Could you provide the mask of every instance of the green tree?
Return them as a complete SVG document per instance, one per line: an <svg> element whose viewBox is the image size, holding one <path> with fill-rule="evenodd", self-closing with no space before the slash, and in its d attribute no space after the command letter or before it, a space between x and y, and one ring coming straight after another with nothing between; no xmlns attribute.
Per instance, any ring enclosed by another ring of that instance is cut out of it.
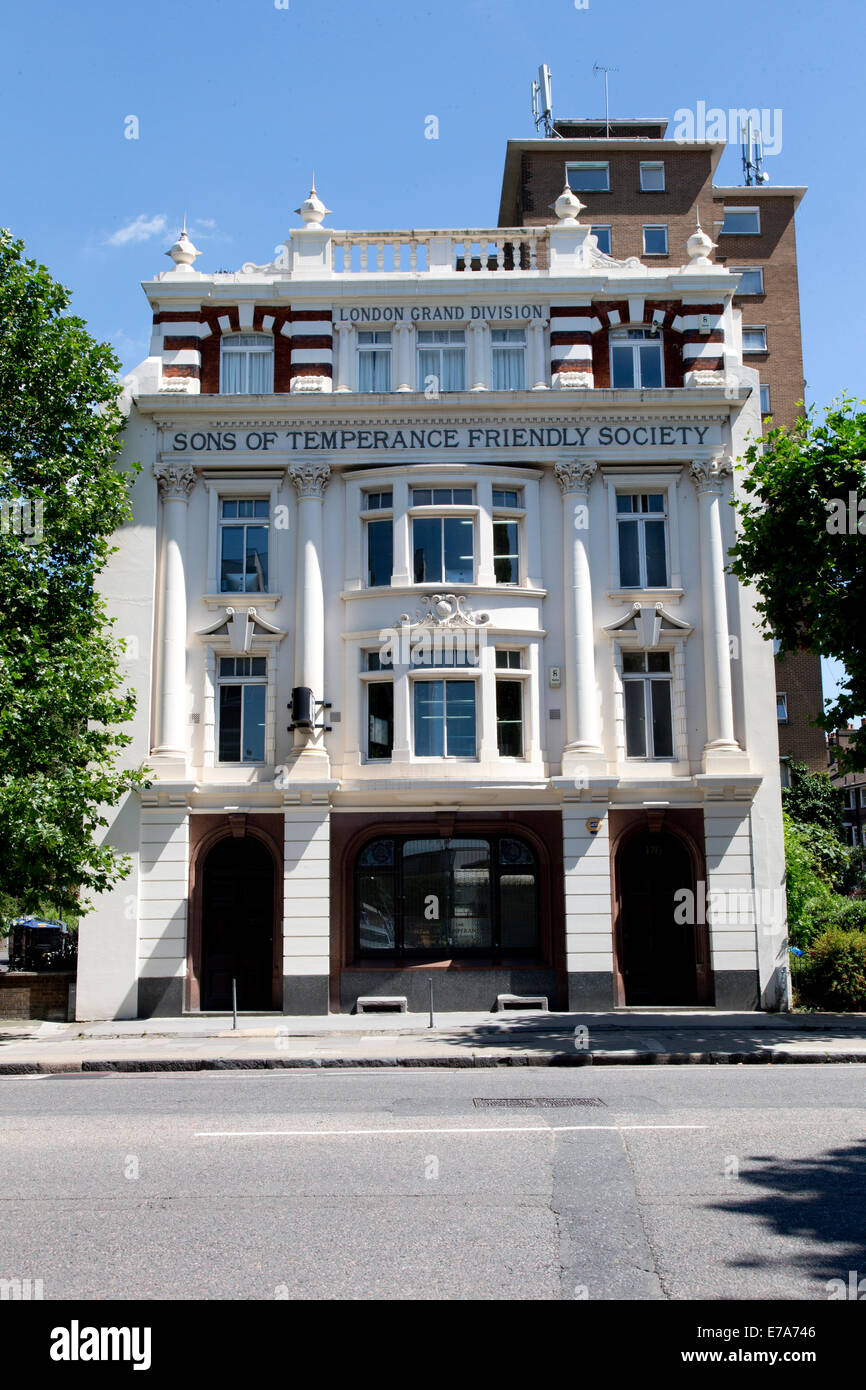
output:
<svg viewBox="0 0 866 1390"><path fill-rule="evenodd" d="M866 591L866 402L844 397L829 408L821 421L808 409L792 429L778 428L747 448L743 461L747 470L741 484L742 495L736 502L741 530L732 552L732 573L758 590L757 608L782 651L807 650L842 661L848 679L818 721L825 730L844 728L866 710L866 644L862 639ZM838 755L843 772L866 768L866 728L860 728Z"/></svg>
<svg viewBox="0 0 866 1390"><path fill-rule="evenodd" d="M134 693L123 688L120 651L95 582L112 551L111 535L129 516L128 477L115 467L124 420L118 406L117 360L108 346L94 341L82 320L66 312L71 295L41 266L25 258L23 244L0 230L0 646L0 891L26 912L51 902L58 912L76 915L88 910L88 898L126 875L129 863L108 846L95 844L94 836L107 822L105 810L146 779L141 771L117 770L116 761L131 737L117 728L134 713Z"/></svg>
<svg viewBox="0 0 866 1390"><path fill-rule="evenodd" d="M792 762L790 766L790 785L782 790L783 807L798 823L818 826L832 833L841 842L843 838L843 793L831 780L826 772L812 773L803 762Z"/></svg>

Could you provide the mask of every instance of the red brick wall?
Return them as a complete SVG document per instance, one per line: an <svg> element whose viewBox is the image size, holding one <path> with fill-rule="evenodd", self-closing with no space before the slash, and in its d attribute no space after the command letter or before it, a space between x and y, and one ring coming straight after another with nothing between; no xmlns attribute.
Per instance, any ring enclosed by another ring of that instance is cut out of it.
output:
<svg viewBox="0 0 866 1390"><path fill-rule="evenodd" d="M35 1019L67 1021L69 990L75 981L75 974L71 972L43 973L23 972L0 973L0 1018L25 1020Z"/></svg>

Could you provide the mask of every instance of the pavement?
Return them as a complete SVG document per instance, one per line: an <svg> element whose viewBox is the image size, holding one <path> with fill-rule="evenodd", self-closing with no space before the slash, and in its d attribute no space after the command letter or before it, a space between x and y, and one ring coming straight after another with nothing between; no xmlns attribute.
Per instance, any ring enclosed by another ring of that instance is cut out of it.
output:
<svg viewBox="0 0 866 1390"><path fill-rule="evenodd" d="M236 1030L228 1014L81 1023L0 1020L0 1076L68 1072L380 1067L463 1067L538 1066L841 1063L866 1062L866 1014L803 1012L784 1014L672 1009L622 1010L606 1013L459 1013L435 1015L433 1028L426 1014L331 1015L319 1017L240 1014Z"/></svg>

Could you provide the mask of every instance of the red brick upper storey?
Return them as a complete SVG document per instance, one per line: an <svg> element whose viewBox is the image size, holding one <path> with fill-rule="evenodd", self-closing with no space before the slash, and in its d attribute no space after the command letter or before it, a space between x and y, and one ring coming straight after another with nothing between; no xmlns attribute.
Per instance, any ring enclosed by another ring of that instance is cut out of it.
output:
<svg viewBox="0 0 866 1390"><path fill-rule="evenodd" d="M769 388L769 406L772 425L792 425L804 390L794 214L804 192L802 188L744 187L713 187L713 175L725 146L718 142L681 143L657 137L665 123L632 124L631 134L603 138L593 133L601 123L559 122L568 137L508 141L499 214L500 226L543 225L551 221L551 207L568 178L569 165L607 163L609 174L608 190L576 191L586 207L580 221L610 229L610 253L619 261L635 255L649 265L680 265L686 260L685 245L697 219L717 244L714 260L731 268L758 267L763 271L763 294L735 295L734 306L742 311L743 325L766 331L766 351L746 351L743 361L759 370L762 383ZM760 232L756 235L731 235L722 231L725 207L758 207ZM667 254L644 253L644 226L667 226ZM664 189L657 191L642 190L641 165L647 163L664 165Z"/></svg>

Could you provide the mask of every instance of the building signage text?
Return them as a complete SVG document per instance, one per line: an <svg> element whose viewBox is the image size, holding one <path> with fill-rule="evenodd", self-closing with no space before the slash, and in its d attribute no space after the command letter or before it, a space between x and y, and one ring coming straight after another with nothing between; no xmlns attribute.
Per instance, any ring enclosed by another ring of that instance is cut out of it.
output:
<svg viewBox="0 0 866 1390"><path fill-rule="evenodd" d="M503 320L544 320L547 316L546 307L538 304L505 304L487 305L433 305L336 307L333 312L334 322L358 323L405 322L447 322Z"/></svg>
<svg viewBox="0 0 866 1390"><path fill-rule="evenodd" d="M338 428L328 429L183 431L172 434L172 449L176 452L214 452L290 450L304 453L361 450L395 451L469 449L520 449L702 446L707 441L710 425L654 424L633 424L542 426L397 428Z"/></svg>

